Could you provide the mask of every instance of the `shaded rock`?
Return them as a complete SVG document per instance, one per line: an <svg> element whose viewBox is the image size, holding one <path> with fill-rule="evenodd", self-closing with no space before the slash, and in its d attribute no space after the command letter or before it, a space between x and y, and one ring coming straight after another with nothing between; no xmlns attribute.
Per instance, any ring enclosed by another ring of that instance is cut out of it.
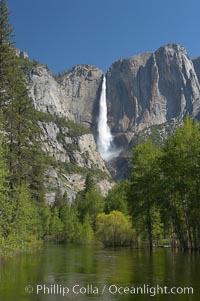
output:
<svg viewBox="0 0 200 301"><path fill-rule="evenodd" d="M82 159L84 158L83 165L84 166L88 166L86 167L98 169L109 174L104 162L101 156L97 150L97 146L95 142L94 137L92 134L86 134L88 135L83 135L78 138L78 144L80 151L79 153Z"/></svg>
<svg viewBox="0 0 200 301"><path fill-rule="evenodd" d="M60 176L56 170L52 169L48 169L45 174L46 179L46 183L45 184L47 192L45 196L46 202L48 204L52 206L55 202L56 196L59 190L62 196L66 193L68 198L69 202L73 203L75 200L77 192L83 189L84 187L84 177L78 174L74 174L66 176L64 175Z"/></svg>
<svg viewBox="0 0 200 301"><path fill-rule="evenodd" d="M87 171L94 174L93 177L98 184L102 180L98 179L99 173L103 174L107 185L102 191L104 196L111 186L111 178L103 160L97 150L94 138L92 134L85 134L80 136L68 137L69 129L66 127L57 126L55 118L55 122L40 122L39 124L42 130L41 137L43 148L44 151L52 158L53 164L52 168L48 168L45 174L46 182L46 202L51 205L55 202L56 196L58 192L63 196L66 192L70 202L74 202L78 192L84 189L86 174L87 176Z"/></svg>
<svg viewBox="0 0 200 301"><path fill-rule="evenodd" d="M199 81L200 83L200 56L192 60L193 62L194 67Z"/></svg>
<svg viewBox="0 0 200 301"><path fill-rule="evenodd" d="M163 124L173 118L181 120L188 115L196 117L200 109L200 88L197 75L192 62L188 57L184 47L174 44L170 44L160 48L153 53L149 53L121 60L113 64L109 69L107 73L107 94L109 123L112 129L113 134L125 133L129 141L133 137L134 133L150 126L157 124Z"/></svg>
<svg viewBox="0 0 200 301"><path fill-rule="evenodd" d="M15 49L15 53L17 57L24 59L29 60L29 57L27 53L19 49Z"/></svg>
<svg viewBox="0 0 200 301"><path fill-rule="evenodd" d="M40 111L66 118L83 124L88 127L92 127L96 123L98 112L98 102L102 78L102 71L94 66L88 65L83 65L77 66L65 73L56 77L53 76L46 66L40 65L32 69L28 77L28 81L30 89L30 94L33 99L35 108Z"/></svg>
<svg viewBox="0 0 200 301"><path fill-rule="evenodd" d="M97 185L99 188L101 193L104 197L107 196L108 193L110 189L114 186L114 182L110 181L109 181L106 179L102 180L97 183Z"/></svg>

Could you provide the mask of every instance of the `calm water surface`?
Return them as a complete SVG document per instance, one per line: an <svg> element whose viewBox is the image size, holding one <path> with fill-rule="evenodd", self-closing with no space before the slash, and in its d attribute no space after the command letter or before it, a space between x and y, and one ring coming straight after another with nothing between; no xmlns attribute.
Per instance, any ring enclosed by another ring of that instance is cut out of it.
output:
<svg viewBox="0 0 200 301"><path fill-rule="evenodd" d="M160 249L156 250L151 254L146 250L132 250L128 248L114 249L106 249L98 247L88 246L75 246L53 245L49 244L41 251L31 254L22 255L9 261L4 263L0 262L0 300L5 301L60 301L68 300L111 301L115 300L128 301L165 300L200 301L200 255L194 253L190 254L174 253L169 249ZM194 294L180 295L162 295L160 294L153 297L147 294L143 295L137 295L132 293L125 289L126 293L120 294L118 293L114 294L116 288L126 287L130 288L138 286L143 287L149 287L162 286L175 287L193 286ZM64 288L69 290L68 294L61 296ZM37 295L37 284L40 290ZM101 293L105 287L103 295ZM109 287L112 292L109 292Z"/></svg>

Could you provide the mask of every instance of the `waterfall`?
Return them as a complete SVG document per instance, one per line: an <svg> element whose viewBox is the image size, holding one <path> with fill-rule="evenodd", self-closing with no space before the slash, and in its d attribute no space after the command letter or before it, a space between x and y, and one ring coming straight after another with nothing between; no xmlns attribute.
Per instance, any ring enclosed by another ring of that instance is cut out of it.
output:
<svg viewBox="0 0 200 301"><path fill-rule="evenodd" d="M111 153L112 142L113 138L109 127L107 123L107 111L106 92L106 78L104 75L103 80L101 93L100 100L99 119L98 120L98 142L97 140L98 149L101 155L104 160L109 160Z"/></svg>

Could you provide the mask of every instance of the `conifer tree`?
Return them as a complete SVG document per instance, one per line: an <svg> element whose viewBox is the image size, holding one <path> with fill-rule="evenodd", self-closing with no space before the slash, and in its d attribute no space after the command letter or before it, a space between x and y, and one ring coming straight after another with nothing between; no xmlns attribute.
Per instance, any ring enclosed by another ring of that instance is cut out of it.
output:
<svg viewBox="0 0 200 301"><path fill-rule="evenodd" d="M43 156L39 140L40 130L37 121L37 114L34 109L32 100L29 96L22 66L22 62L16 55L13 39L13 31L9 21L9 11L7 5L6 0L0 0L0 116L1 130L3 133L3 146L6 150L4 163L0 152L0 161L2 176L0 183L0 235L6 238L11 238L16 236L23 239L33 234L35 237L39 236L39 230L42 232L39 226L43 207L44 193L43 185L44 181L43 176L44 167L43 160Z"/></svg>
<svg viewBox="0 0 200 301"><path fill-rule="evenodd" d="M17 188L15 192L15 197L17 201L16 204L17 204L16 209L14 226L13 233L17 236L23 239L26 239L32 235L33 235L37 236L38 232L39 221L39 217L36 206L31 202L31 198L29 190L25 184L23 184L18 191Z"/></svg>
<svg viewBox="0 0 200 301"><path fill-rule="evenodd" d="M63 224L60 218L59 217L59 211L57 207L54 207L53 209L51 221L50 226L50 230L52 237L55 241L60 241L62 237L63 233Z"/></svg>
<svg viewBox="0 0 200 301"><path fill-rule="evenodd" d="M2 138L0 135L0 238L7 238L9 235L12 229L13 224L12 226L13 217L15 209L15 205L12 201L10 203L9 192L8 171L5 160L5 156L4 151L2 147Z"/></svg>
<svg viewBox="0 0 200 301"><path fill-rule="evenodd" d="M6 102L6 99L8 102L8 95L7 91L8 83L6 80L6 78L9 72L11 75L11 65L15 62L13 61L14 57L14 52L12 38L13 40L13 31L11 26L9 22L9 13L8 8L6 2L6 0L1 0L0 3L0 101L1 107L2 109L2 104Z"/></svg>
<svg viewBox="0 0 200 301"><path fill-rule="evenodd" d="M82 191L78 193L76 200L76 204L80 221L83 223L86 217L90 220L92 226L94 227L97 214L103 212L104 206L104 199L100 193L98 188L96 187L92 178L90 175L87 175L85 182L85 189Z"/></svg>
<svg viewBox="0 0 200 301"><path fill-rule="evenodd" d="M33 197L41 201L43 194L43 166L41 148L39 141L40 130L36 122L36 111L34 110L32 100L28 94L27 86L21 66L20 61L16 56L12 39L13 38L12 29L9 22L9 12L7 7L6 0L1 0L0 3L0 112L0 116L5 134L5 142L8 147L7 160L10 177L10 189L14 192L15 187L21 187L25 181L30 186L32 197Z"/></svg>

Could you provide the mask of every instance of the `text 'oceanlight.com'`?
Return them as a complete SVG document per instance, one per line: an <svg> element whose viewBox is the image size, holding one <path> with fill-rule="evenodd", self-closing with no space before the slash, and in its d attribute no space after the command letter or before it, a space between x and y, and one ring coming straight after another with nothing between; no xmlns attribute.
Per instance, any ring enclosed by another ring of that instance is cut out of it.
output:
<svg viewBox="0 0 200 301"><path fill-rule="evenodd" d="M38 284L34 286L30 285L25 286L25 290L27 294L35 293L37 295L53 295L66 296L71 294L76 295L102 295L106 294L115 295L148 295L152 297L159 295L193 295L194 291L193 287L187 287L175 286L171 287L158 285L152 286L147 284L141 285L137 285L125 286L114 284L109 284L111 285L106 284L100 287L100 286L93 284L86 284L82 285L78 284L74 284L65 286L60 284Z"/></svg>

